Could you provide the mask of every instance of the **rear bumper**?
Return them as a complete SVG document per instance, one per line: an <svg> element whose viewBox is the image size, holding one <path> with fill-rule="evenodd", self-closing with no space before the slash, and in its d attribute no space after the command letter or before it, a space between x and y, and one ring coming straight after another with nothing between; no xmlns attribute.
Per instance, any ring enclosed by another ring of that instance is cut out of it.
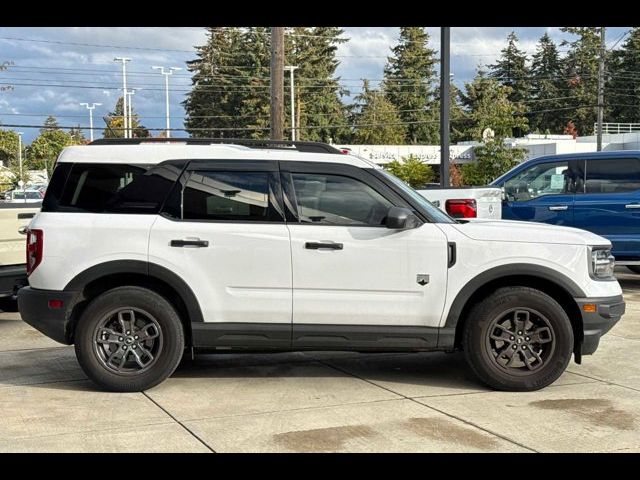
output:
<svg viewBox="0 0 640 480"><path fill-rule="evenodd" d="M68 345L72 343L70 327L70 320L74 305L78 296L77 292L69 292L35 289L31 287L23 287L18 292L18 307L22 320L35 328L47 336L58 342ZM62 308L52 308L48 305L50 300L62 300Z"/></svg>
<svg viewBox="0 0 640 480"><path fill-rule="evenodd" d="M6 297L15 295L20 288L28 284L26 270L26 265L9 265L9 266L0 266L0 297Z"/></svg>
<svg viewBox="0 0 640 480"><path fill-rule="evenodd" d="M581 312L583 324L583 338L581 343L577 347L576 354L581 355L587 355L592 354L597 350L601 336L610 330L620 319L625 312L625 304L622 295L608 297L580 298L575 299ZM583 307L588 304L595 305L595 311L586 313Z"/></svg>

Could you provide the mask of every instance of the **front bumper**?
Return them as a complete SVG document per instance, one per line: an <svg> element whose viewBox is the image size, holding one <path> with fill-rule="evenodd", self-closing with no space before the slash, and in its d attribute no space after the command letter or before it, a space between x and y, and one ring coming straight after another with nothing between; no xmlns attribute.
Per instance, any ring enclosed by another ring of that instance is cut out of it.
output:
<svg viewBox="0 0 640 480"><path fill-rule="evenodd" d="M575 300L581 312L583 325L583 337L581 341L576 343L576 354L578 360L581 355L586 355L593 354L598 348L600 337L610 330L620 319L625 312L625 303L621 294L617 296L607 297L577 298ZM595 305L595 311L591 312L587 312L583 309L585 305Z"/></svg>
<svg viewBox="0 0 640 480"><path fill-rule="evenodd" d="M19 290L17 298L19 311L22 319L24 321L55 341L68 345L72 343L70 324L71 316L74 307L77 302L78 292L69 292L35 289L31 287L24 287ZM50 300L59 300L63 302L61 308L50 308Z"/></svg>

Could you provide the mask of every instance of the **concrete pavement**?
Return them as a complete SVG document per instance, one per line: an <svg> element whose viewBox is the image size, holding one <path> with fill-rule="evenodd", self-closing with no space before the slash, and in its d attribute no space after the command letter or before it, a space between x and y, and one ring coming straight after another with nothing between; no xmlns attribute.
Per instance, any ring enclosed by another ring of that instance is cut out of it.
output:
<svg viewBox="0 0 640 480"><path fill-rule="evenodd" d="M97 391L78 367L72 347L60 346L20 321L17 313L0 313L0 452L380 452L582 452L601 451L640 452L640 341L640 276L619 271L627 303L627 315L603 340L595 355L583 358L583 365L570 364L569 369L554 385L535 393L509 393L490 391L471 376L460 354L388 354L372 355L337 352L320 352L259 355L205 355L183 362L172 378L144 393L115 394Z"/></svg>

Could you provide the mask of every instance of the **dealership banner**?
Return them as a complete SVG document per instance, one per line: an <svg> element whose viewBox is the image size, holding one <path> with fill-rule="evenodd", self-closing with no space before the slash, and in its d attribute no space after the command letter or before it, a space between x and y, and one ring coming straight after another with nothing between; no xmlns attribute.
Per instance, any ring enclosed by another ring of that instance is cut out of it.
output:
<svg viewBox="0 0 640 480"><path fill-rule="evenodd" d="M396 160L400 161L410 155L412 155L429 164L440 164L440 146L436 145L345 145L337 144L336 147L342 149L348 149L354 154L379 164L384 164ZM473 145L454 145L450 147L450 161L457 163L468 163L475 159L474 154Z"/></svg>

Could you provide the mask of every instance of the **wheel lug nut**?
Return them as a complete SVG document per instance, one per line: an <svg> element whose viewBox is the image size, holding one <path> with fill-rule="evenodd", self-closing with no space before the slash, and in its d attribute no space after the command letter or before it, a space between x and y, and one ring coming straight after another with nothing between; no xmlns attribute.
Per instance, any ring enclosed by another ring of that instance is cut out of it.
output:
<svg viewBox="0 0 640 480"><path fill-rule="evenodd" d="M135 349L136 349L136 345L133 345L132 348Z"/></svg>
<svg viewBox="0 0 640 480"><path fill-rule="evenodd" d="M526 350L527 348L527 346L525 345L521 347L523 348L521 349Z"/></svg>
<svg viewBox="0 0 640 480"><path fill-rule="evenodd" d="M129 335L130 333L130 331L126 331L126 334Z"/></svg>
<svg viewBox="0 0 640 480"><path fill-rule="evenodd" d="M515 345L512 347L515 351L517 348L517 346Z"/></svg>
<svg viewBox="0 0 640 480"><path fill-rule="evenodd" d="M126 345L122 348L125 350L128 348Z"/></svg>
<svg viewBox="0 0 640 480"><path fill-rule="evenodd" d="M515 338L516 337L512 336L511 335L510 340L514 340Z"/></svg>
<svg viewBox="0 0 640 480"><path fill-rule="evenodd" d="M123 341L123 337L119 337L119 341Z"/></svg>
<svg viewBox="0 0 640 480"><path fill-rule="evenodd" d="M138 340L139 338L138 334L137 336L136 334L134 337L135 340Z"/></svg>
<svg viewBox="0 0 640 480"><path fill-rule="evenodd" d="M530 337L525 337L525 340L528 341L530 340Z"/></svg>
<svg viewBox="0 0 640 480"><path fill-rule="evenodd" d="M523 332L521 331L516 332L519 334L517 335L522 335Z"/></svg>

